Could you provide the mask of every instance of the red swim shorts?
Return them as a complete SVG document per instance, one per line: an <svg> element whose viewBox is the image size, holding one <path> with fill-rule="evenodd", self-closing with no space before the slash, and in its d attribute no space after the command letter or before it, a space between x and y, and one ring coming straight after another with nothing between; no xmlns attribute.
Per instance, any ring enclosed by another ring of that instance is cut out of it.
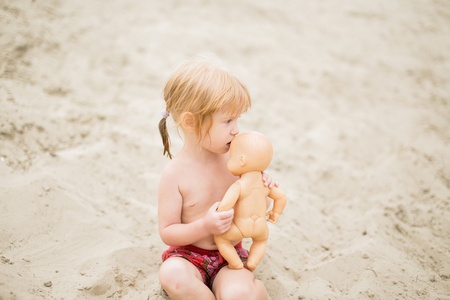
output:
<svg viewBox="0 0 450 300"><path fill-rule="evenodd" d="M162 254L162 258L163 262L171 257L181 257L186 259L196 266L202 276L204 282L211 290L214 279L219 270L229 264L223 257L218 250L205 250L192 245L188 245L186 246L172 246ZM242 241L235 246L236 251L243 262L246 262L248 257L248 251L242 247Z"/></svg>

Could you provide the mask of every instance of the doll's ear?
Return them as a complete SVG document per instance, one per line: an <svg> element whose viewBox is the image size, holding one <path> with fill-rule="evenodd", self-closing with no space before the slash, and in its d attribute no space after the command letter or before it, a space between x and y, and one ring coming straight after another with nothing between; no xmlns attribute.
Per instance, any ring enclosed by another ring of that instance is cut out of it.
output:
<svg viewBox="0 0 450 300"><path fill-rule="evenodd" d="M185 130L193 132L195 129L195 116L190 112L184 112L181 116L181 124L182 126Z"/></svg>
<svg viewBox="0 0 450 300"><path fill-rule="evenodd" d="M241 155L240 158L240 166L243 167L246 163L246 159L244 155Z"/></svg>

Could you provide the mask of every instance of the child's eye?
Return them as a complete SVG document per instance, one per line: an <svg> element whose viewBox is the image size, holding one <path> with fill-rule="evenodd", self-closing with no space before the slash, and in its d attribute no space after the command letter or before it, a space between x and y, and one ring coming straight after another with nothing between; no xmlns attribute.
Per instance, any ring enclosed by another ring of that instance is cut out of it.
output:
<svg viewBox="0 0 450 300"><path fill-rule="evenodd" d="M233 117L225 121L225 124L228 124L234 121L235 120L236 120L241 117L240 115L237 117Z"/></svg>

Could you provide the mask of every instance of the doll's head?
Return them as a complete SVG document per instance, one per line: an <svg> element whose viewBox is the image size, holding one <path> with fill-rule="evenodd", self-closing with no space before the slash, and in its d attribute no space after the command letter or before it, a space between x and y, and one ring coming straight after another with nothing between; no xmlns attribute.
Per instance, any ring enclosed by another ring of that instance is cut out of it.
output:
<svg viewBox="0 0 450 300"><path fill-rule="evenodd" d="M234 175L238 176L244 173L254 171L262 172L269 166L273 155L273 148L269 138L258 132L246 132L235 137L231 143L230 150L230 158L227 166L229 171Z"/></svg>
<svg viewBox="0 0 450 300"><path fill-rule="evenodd" d="M164 154L166 153L171 157L168 132L166 126L166 119L170 113L178 128L188 116L194 130L199 143L203 139L202 132L208 133L212 124L211 119L212 114L224 109L234 115L238 116L247 111L251 104L251 99L248 91L244 84L226 69L209 61L195 59L197 60L190 60L180 66L169 78L164 88L163 94L166 105L166 112L161 121L159 126L164 145Z"/></svg>

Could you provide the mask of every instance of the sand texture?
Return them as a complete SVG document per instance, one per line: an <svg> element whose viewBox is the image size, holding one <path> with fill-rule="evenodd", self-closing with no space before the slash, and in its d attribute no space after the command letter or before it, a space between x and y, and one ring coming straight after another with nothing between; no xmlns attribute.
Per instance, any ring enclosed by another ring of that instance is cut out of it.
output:
<svg viewBox="0 0 450 300"><path fill-rule="evenodd" d="M254 274L265 284L272 299L450 299L450 1L440 0L343 0L221 1L91 0L0 0L0 299L167 299L157 279L163 245L157 231L157 189L160 172L169 159L162 156L162 145L157 127L164 106L161 96L163 84L176 65L189 56L201 54L215 55L246 84L253 98L252 109L240 119L240 131L256 130L265 133L274 144L274 159L267 172L277 179L288 196L288 205L278 224L271 225L267 253ZM179 149L181 142L170 122L173 147Z"/></svg>

